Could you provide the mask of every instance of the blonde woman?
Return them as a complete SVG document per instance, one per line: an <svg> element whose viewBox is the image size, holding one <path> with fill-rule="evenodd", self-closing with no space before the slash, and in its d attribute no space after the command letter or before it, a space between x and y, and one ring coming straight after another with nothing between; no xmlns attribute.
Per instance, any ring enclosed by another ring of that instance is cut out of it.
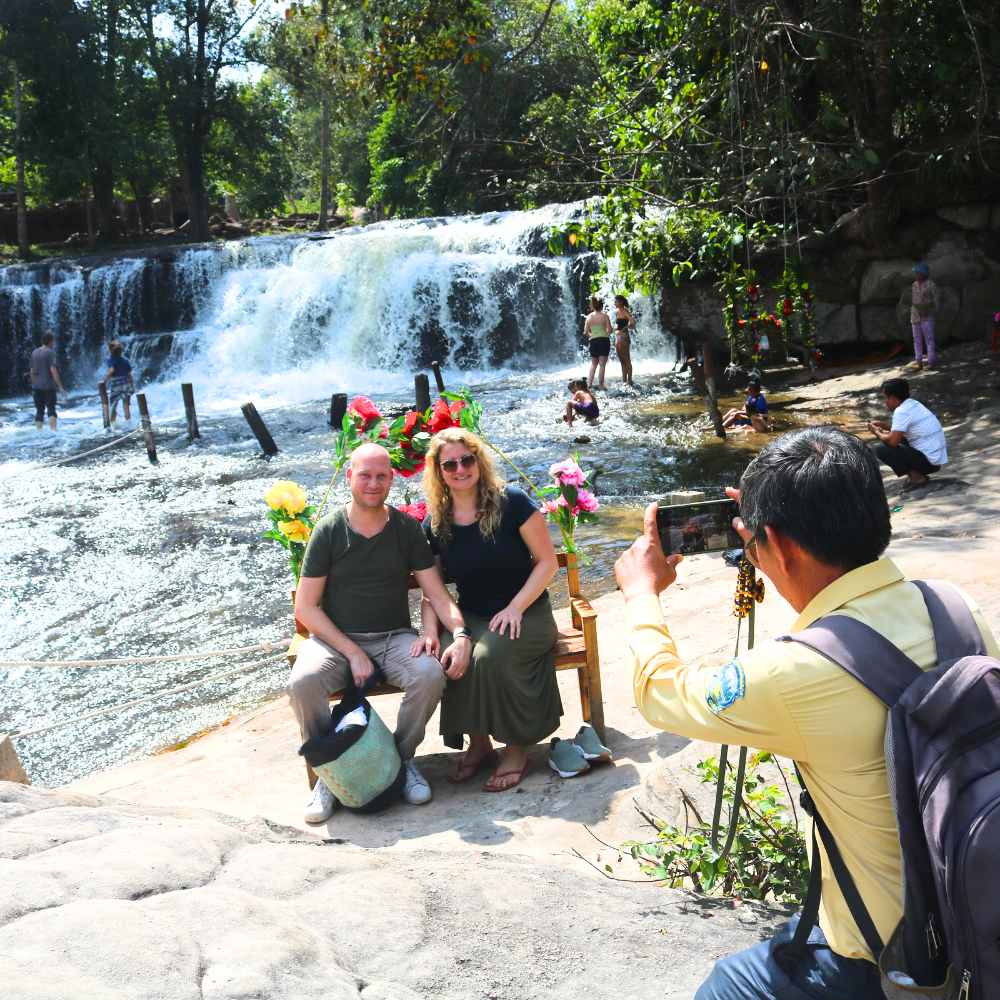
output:
<svg viewBox="0 0 1000 1000"><path fill-rule="evenodd" d="M459 605L474 645L469 671L458 680L449 680L441 704L441 731L446 745L460 750L468 733L469 745L448 776L453 783L469 780L485 767L495 768L483 787L488 792L501 792L519 785L528 767L528 748L556 730L563 712L554 670L553 646L558 634L546 588L557 571L557 558L544 519L526 493L502 482L480 438L462 429L450 428L435 434L429 447L422 483L430 512L423 525L446 580L456 583ZM439 623L428 601L422 605L422 652L435 652L450 645L451 635L439 636ZM492 740L506 745L499 760Z"/></svg>

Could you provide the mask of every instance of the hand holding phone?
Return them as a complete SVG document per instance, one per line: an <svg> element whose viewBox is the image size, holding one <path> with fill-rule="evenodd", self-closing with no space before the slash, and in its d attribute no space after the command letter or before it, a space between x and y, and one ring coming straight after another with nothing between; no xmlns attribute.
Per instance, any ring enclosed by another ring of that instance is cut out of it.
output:
<svg viewBox="0 0 1000 1000"><path fill-rule="evenodd" d="M646 507L643 533L618 559L615 564L616 581L626 600L645 595L658 595L676 580L676 566L684 557L678 554L666 555L661 548L657 528L657 505L653 503Z"/></svg>

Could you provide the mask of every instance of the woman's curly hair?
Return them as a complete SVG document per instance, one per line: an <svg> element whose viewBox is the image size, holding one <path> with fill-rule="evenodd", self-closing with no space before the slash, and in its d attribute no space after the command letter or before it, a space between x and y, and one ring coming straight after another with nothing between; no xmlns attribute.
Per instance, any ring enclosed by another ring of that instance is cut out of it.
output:
<svg viewBox="0 0 1000 1000"><path fill-rule="evenodd" d="M470 431L452 427L440 431L432 437L427 453L422 485L431 519L432 532L445 543L450 540L454 523L452 497L441 472L438 457L443 447L454 444L463 445L476 457L479 471L477 506L479 529L484 539L492 539L501 520L505 485L481 439Z"/></svg>

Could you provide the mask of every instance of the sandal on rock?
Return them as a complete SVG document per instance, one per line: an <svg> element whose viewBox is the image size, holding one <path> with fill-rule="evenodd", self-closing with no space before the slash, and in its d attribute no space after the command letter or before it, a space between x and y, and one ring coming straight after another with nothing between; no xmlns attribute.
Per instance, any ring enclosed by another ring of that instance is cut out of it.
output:
<svg viewBox="0 0 1000 1000"><path fill-rule="evenodd" d="M493 772L487 781L483 786L483 791L497 793L511 790L521 782L529 766L529 761L527 757L521 769L513 770L501 771L499 767ZM512 783L501 785L495 783L508 778L512 778L516 779Z"/></svg>
<svg viewBox="0 0 1000 1000"><path fill-rule="evenodd" d="M467 760L468 751L467 750L450 770L446 777L451 784L458 784L468 781L486 767L496 767L499 763L499 757L496 750L492 750L473 761Z"/></svg>

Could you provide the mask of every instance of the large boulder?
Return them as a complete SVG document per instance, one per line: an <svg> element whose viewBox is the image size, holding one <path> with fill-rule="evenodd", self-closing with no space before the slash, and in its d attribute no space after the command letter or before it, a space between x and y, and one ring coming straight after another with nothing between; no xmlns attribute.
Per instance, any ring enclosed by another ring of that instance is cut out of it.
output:
<svg viewBox="0 0 1000 1000"><path fill-rule="evenodd" d="M111 1000L394 1000L491 998L495 1000L577 1000L581 996L689 1000L717 958L769 936L784 914L754 904L705 899L651 885L607 881L578 859L540 857L462 850L364 849L312 837L259 819L250 822L195 810L152 808L0 782L0 974L3 996L25 1000L66 1000L71 997Z"/></svg>
<svg viewBox="0 0 1000 1000"><path fill-rule="evenodd" d="M913 269L914 259L894 259L873 261L866 268L860 284L859 301L861 305L892 303L897 301L902 290L914 280Z"/></svg>
<svg viewBox="0 0 1000 1000"><path fill-rule="evenodd" d="M963 290L961 311L955 325L954 333L957 338L963 340L981 340L989 342L992 330L992 317L1000 308L1000 267L993 265L994 275L988 280L966 286Z"/></svg>
<svg viewBox="0 0 1000 1000"><path fill-rule="evenodd" d="M988 270L988 262L982 251L972 244L965 233L944 233L933 243L926 254L926 260L930 268L932 279L939 285L961 286L981 281L986 277Z"/></svg>
<svg viewBox="0 0 1000 1000"><path fill-rule="evenodd" d="M819 302L815 303L815 317L818 342L825 344L850 343L857 341L859 337L857 307L853 304L841 304Z"/></svg>
<svg viewBox="0 0 1000 1000"><path fill-rule="evenodd" d="M962 309L961 292L949 286L938 286L938 306L935 316L935 339L938 344L946 343L957 335L958 322ZM895 310L897 327L904 340L911 335L910 311L912 302L912 285L908 285L901 294Z"/></svg>
<svg viewBox="0 0 1000 1000"><path fill-rule="evenodd" d="M937 210L937 214L940 218L958 225L964 229L976 230L989 228L990 223L991 205L983 203L968 204L942 207Z"/></svg>

